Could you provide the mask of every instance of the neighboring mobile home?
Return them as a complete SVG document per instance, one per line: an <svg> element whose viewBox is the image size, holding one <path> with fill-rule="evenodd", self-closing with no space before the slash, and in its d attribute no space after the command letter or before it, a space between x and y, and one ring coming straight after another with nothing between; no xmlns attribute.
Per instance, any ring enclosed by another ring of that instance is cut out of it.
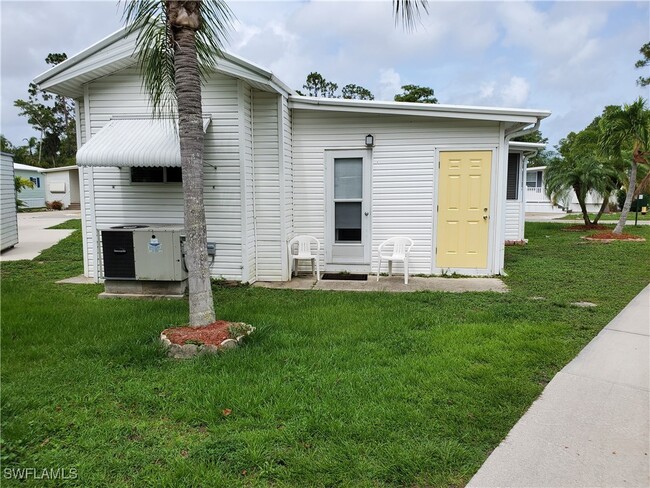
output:
<svg viewBox="0 0 650 488"><path fill-rule="evenodd" d="M410 263L410 273L434 274L453 272L468 275L490 275L502 272L506 234L506 197L509 139L537 127L549 111L313 98L299 96L267 70L226 53L214 73L210 75L203 89L205 144L205 199L208 239L217 243L211 275L246 282L288 279L286 244L295 235L310 234L323 242L321 261L326 271L368 272L377 265L376 248L385 238L404 234L415 240ZM125 224L183 224L183 209L178 140L171 120L153 120L134 55L134 34L126 36L123 29L36 78L35 82L45 90L74 98L76 103L83 220L85 274L99 278L98 227Z"/></svg>
<svg viewBox="0 0 650 488"><path fill-rule="evenodd" d="M47 202L61 201L64 209L72 209L76 210L80 209L80 195L79 174L77 166L65 166L65 167L42 169L41 172L45 177L45 187L46 191L45 198Z"/></svg>
<svg viewBox="0 0 650 488"><path fill-rule="evenodd" d="M575 192L572 189L564 200L553 202L546 194L544 189L546 165L545 166L531 167L526 169L526 202L525 211L529 213L552 213L575 212L582 212ZM595 191L590 191L587 195L585 202L588 211L594 213L598 213L603 201L603 197ZM613 195L610 201L615 201Z"/></svg>
<svg viewBox="0 0 650 488"><path fill-rule="evenodd" d="M0 251L4 251L18 243L16 196L14 181L13 155L4 152L0 154L0 213L1 217L0 228Z"/></svg>
<svg viewBox="0 0 650 488"><path fill-rule="evenodd" d="M32 182L34 188L23 188L18 194L18 199L22 201L24 208L45 208L45 191L44 178L41 172L42 168L18 163L14 163L15 176L24 178Z"/></svg>

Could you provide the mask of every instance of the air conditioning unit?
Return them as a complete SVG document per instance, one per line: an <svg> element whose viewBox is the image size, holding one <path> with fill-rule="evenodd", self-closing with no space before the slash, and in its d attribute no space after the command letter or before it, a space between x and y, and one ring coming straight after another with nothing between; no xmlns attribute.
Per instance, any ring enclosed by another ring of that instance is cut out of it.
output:
<svg viewBox="0 0 650 488"><path fill-rule="evenodd" d="M187 275L183 259L182 243L184 231L183 226L158 224L154 225L137 224L133 225L121 225L101 228L103 274L105 281L105 292L111 294L182 295L185 291Z"/></svg>

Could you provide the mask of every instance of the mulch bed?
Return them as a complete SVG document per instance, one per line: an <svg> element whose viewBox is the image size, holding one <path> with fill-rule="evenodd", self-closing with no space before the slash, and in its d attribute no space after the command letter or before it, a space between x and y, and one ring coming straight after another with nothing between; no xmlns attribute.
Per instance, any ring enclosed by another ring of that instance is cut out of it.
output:
<svg viewBox="0 0 650 488"><path fill-rule="evenodd" d="M584 239L592 241L609 242L617 241L640 242L644 242L645 238L633 235L627 234L615 234L611 232L604 232L598 233L583 237Z"/></svg>
<svg viewBox="0 0 650 488"><path fill-rule="evenodd" d="M568 225L562 228L563 231L572 232L580 232L596 230L605 230L609 229L604 225L598 224L594 224L586 225L582 224L580 225Z"/></svg>
<svg viewBox="0 0 650 488"><path fill-rule="evenodd" d="M172 344L183 345L187 343L202 344L206 344L216 346L220 346L223 341L227 339L236 339L230 335L230 328L234 323L222 320L217 321L204 327L180 327L168 328L162 332Z"/></svg>

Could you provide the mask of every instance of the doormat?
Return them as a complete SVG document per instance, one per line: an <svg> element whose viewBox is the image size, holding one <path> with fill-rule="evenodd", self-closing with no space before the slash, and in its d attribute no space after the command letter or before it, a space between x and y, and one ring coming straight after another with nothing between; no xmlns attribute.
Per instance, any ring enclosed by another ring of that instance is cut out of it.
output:
<svg viewBox="0 0 650 488"><path fill-rule="evenodd" d="M324 273L321 278L323 280L337 280L360 281L367 281L369 275L365 274L361 274L339 273Z"/></svg>

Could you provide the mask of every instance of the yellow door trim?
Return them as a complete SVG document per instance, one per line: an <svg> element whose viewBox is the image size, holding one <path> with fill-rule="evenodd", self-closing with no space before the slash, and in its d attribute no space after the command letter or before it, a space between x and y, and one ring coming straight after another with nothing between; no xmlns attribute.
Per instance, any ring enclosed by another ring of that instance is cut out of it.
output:
<svg viewBox="0 0 650 488"><path fill-rule="evenodd" d="M439 152L440 168L438 191L438 202L436 267L441 268L459 268L486 269L488 264L488 254L492 150L482 151L443 151Z"/></svg>

